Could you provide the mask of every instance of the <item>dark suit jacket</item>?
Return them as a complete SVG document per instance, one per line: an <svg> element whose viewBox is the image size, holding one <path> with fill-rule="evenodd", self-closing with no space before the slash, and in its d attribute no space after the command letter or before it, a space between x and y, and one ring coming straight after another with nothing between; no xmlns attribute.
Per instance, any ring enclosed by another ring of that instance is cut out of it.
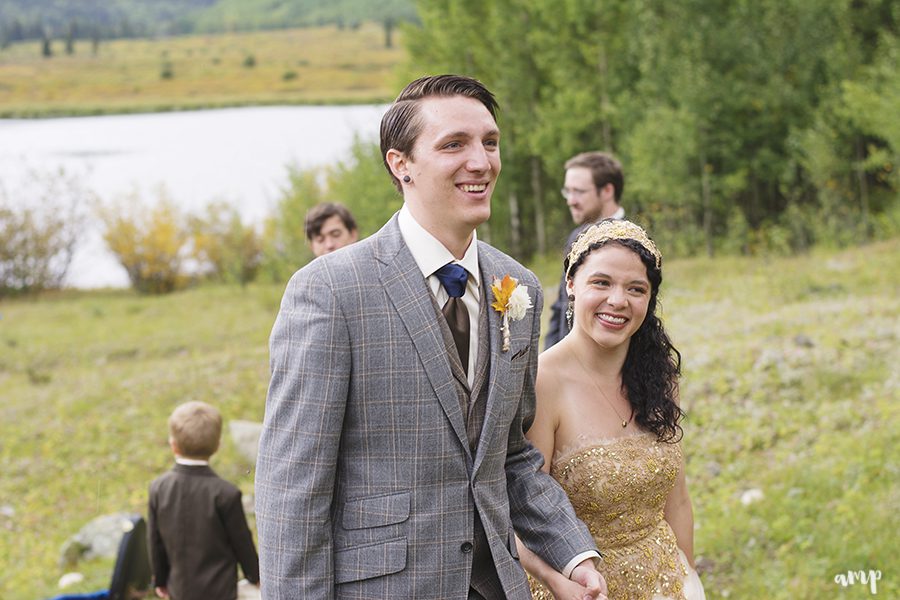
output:
<svg viewBox="0 0 900 600"><path fill-rule="evenodd" d="M566 321L565 315L568 303L565 272L563 272L559 288L558 297L551 307L551 312L548 330L544 338L544 349L546 350L558 342L567 335L570 330ZM572 230L566 242L565 249L563 255L563 261L571 250L572 246L577 238L585 229L594 224L592 221L579 226Z"/></svg>
<svg viewBox="0 0 900 600"><path fill-rule="evenodd" d="M150 558L156 586L167 587L172 600L233 600L236 596L237 578L236 567L239 562L245 576L252 584L259 581L258 558L241 503L241 492L236 486L220 478L207 466L177 465L151 483L148 521Z"/></svg>

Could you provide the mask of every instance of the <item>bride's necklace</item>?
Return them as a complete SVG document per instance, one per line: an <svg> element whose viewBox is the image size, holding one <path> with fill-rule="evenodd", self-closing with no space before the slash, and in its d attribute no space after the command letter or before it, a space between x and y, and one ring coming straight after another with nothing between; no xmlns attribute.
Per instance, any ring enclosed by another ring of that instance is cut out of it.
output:
<svg viewBox="0 0 900 600"><path fill-rule="evenodd" d="M627 427L634 417L634 411L632 407L628 420L624 419L615 406L610 400L585 366L577 351L573 345L572 351L577 361L587 376L595 386L600 394L621 421L621 425L623 429Z"/></svg>

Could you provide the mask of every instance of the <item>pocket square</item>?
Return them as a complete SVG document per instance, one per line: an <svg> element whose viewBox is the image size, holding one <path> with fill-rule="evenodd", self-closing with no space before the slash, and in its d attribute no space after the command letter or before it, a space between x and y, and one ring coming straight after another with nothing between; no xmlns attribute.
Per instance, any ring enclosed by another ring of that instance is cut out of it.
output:
<svg viewBox="0 0 900 600"><path fill-rule="evenodd" d="M517 359L526 354L530 349L530 345L528 345L521 349L511 356L510 360L512 361Z"/></svg>

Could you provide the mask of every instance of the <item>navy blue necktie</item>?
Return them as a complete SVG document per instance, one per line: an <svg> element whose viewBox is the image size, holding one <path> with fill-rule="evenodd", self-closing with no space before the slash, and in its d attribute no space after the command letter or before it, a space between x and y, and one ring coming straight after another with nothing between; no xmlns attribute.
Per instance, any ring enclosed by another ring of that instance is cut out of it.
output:
<svg viewBox="0 0 900 600"><path fill-rule="evenodd" d="M451 331L464 372L468 373L468 363L470 328L468 311L462 299L466 289L468 274L464 267L454 263L449 263L434 272L450 297L441 310Z"/></svg>

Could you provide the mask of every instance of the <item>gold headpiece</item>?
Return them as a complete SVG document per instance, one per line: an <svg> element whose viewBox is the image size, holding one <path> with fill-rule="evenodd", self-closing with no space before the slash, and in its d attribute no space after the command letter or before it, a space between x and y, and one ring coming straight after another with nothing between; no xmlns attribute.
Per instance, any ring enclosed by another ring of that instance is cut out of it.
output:
<svg viewBox="0 0 900 600"><path fill-rule="evenodd" d="M652 255L654 256L657 269L661 267L661 255L655 244L648 236L644 229L632 222L625 220L606 219L588 228L582 232L573 245L568 257L567 277L572 265L594 244L613 240L630 239L636 241Z"/></svg>

